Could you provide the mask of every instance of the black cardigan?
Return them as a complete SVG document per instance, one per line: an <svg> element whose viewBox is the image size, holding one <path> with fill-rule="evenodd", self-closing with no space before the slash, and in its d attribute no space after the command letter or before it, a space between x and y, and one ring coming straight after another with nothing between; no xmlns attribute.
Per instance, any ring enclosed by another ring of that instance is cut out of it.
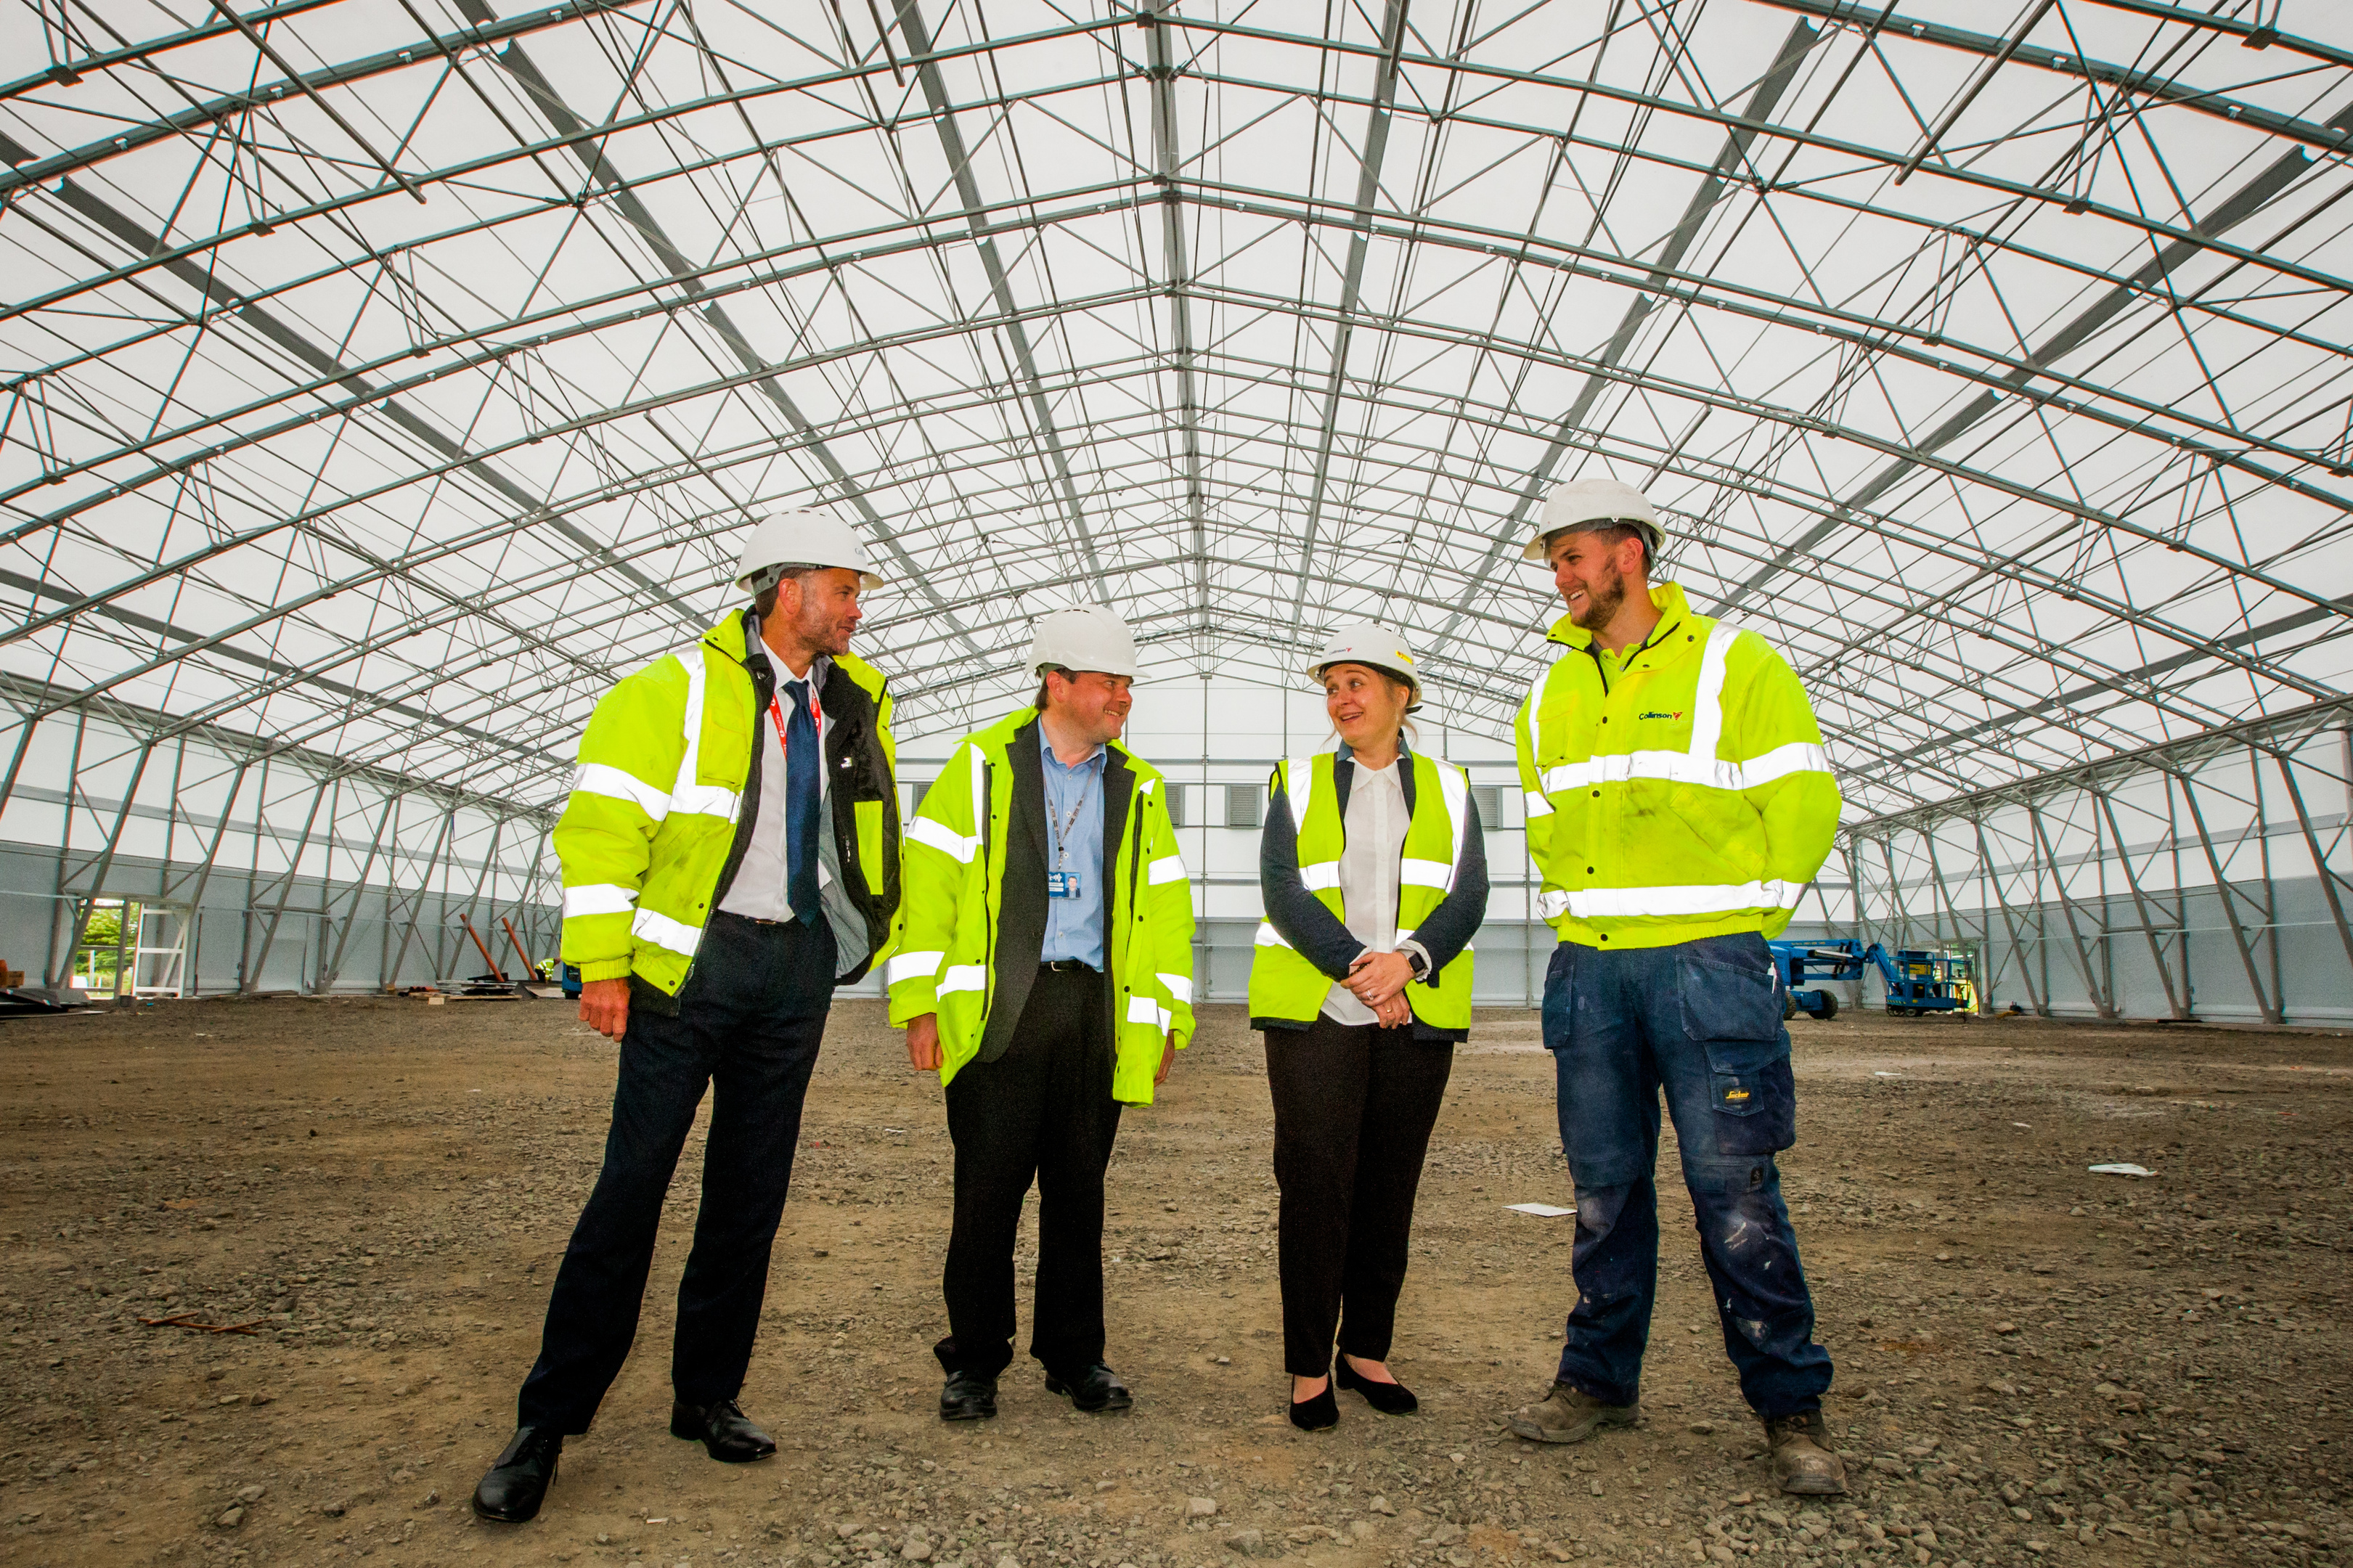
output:
<svg viewBox="0 0 2353 1568"><path fill-rule="evenodd" d="M1261 853L1261 890L1267 919L1295 951L1336 982L1366 947L1303 883L1297 859L1296 829L1279 767L1272 776ZM1482 826L1474 800L1467 810L1458 872L1453 889L1414 932L1414 941L1429 955L1430 983L1467 945L1484 918L1489 889ZM1345 745L1342 745L1333 769L1335 805L1344 824L1355 764ZM1400 783L1409 814L1413 810L1416 789L1409 749L1399 738ZM1412 1026L1418 1038L1452 1040L1467 1039L1468 1030L1432 1026L1417 1016ZM1305 1029L1304 1021L1252 1017L1252 1028Z"/></svg>

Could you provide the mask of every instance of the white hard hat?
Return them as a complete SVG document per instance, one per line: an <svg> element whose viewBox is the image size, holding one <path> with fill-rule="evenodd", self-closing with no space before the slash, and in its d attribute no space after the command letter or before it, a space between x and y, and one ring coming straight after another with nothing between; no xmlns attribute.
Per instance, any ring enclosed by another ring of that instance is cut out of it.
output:
<svg viewBox="0 0 2353 1568"><path fill-rule="evenodd" d="M1534 562L1546 559L1546 541L1556 532L1613 523L1625 523L1641 530L1653 554L1663 548L1665 536L1656 510L1641 490L1621 481L1606 478L1571 480L1556 487L1545 500L1535 534L1524 548L1524 558Z"/></svg>
<svg viewBox="0 0 2353 1568"><path fill-rule="evenodd" d="M736 566L735 585L756 595L775 582L774 568L790 565L840 568L859 571L864 589L879 588L882 583L855 528L828 511L798 510L771 515L758 522L746 539Z"/></svg>
<svg viewBox="0 0 2353 1568"><path fill-rule="evenodd" d="M1051 668L1073 672L1092 671L1134 679L1141 674L1132 634L1124 621L1107 608L1092 605L1051 611L1037 620L1028 661L1032 677L1039 677Z"/></svg>
<svg viewBox="0 0 2353 1568"><path fill-rule="evenodd" d="M1335 627L1328 636L1324 650L1310 663L1309 673L1320 680L1332 666L1344 663L1358 664L1388 672L1406 681L1411 691L1407 711L1414 711L1421 705L1421 684L1412 652L1401 632L1373 623L1350 623Z"/></svg>

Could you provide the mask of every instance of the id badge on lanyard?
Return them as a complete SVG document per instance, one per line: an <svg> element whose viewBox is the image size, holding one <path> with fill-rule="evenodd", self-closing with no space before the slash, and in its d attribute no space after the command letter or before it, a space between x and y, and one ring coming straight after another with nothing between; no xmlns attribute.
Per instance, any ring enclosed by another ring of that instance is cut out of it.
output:
<svg viewBox="0 0 2353 1568"><path fill-rule="evenodd" d="M1046 881L1049 899L1077 900L1082 896L1081 873L1059 868L1066 855L1066 837L1086 804L1086 795L1082 790L1079 801L1072 805L1066 816L1055 818L1051 824L1054 834L1054 857L1058 868L1048 870ZM1052 816L1050 805L1048 813Z"/></svg>

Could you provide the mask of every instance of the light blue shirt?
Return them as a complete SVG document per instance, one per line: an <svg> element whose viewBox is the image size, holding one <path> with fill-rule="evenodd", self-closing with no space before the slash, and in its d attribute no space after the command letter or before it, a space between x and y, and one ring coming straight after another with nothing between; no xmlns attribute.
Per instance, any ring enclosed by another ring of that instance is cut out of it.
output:
<svg viewBox="0 0 2353 1568"><path fill-rule="evenodd" d="M1104 968L1103 787L1106 748L1099 744L1091 755L1074 766L1064 765L1055 754L1041 719L1037 727L1040 751L1046 824L1045 857L1050 884L1040 962L1076 960L1099 970ZM1059 871L1076 876L1080 893L1076 898L1050 897L1051 874Z"/></svg>

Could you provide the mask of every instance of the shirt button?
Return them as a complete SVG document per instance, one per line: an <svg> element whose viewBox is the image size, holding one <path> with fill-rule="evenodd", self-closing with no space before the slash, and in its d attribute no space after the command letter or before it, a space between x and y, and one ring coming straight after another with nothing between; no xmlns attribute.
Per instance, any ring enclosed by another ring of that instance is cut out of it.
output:
<svg viewBox="0 0 2353 1568"><path fill-rule="evenodd" d="M1599 941L1606 942L1609 938L1608 933L1600 933Z"/></svg>
<svg viewBox="0 0 2353 1568"><path fill-rule="evenodd" d="M1599 798L1600 793L1598 789L1591 792L1593 798Z"/></svg>

